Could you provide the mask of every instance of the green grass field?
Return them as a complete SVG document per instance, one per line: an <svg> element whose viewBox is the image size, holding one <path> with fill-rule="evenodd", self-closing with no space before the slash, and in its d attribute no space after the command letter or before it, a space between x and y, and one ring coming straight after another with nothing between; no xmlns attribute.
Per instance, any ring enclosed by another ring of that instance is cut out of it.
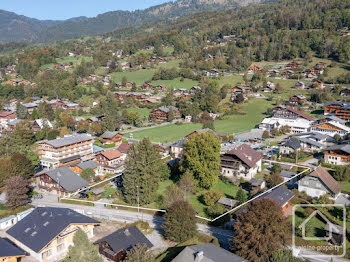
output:
<svg viewBox="0 0 350 262"><path fill-rule="evenodd" d="M180 81L180 78L176 78L178 79L170 80L162 80L152 81L151 83L155 86L163 84L167 86L168 87L172 87L178 89L180 88L185 89L189 89L195 86L199 85L200 84L196 81L189 79L184 79L184 81Z"/></svg>
<svg viewBox="0 0 350 262"><path fill-rule="evenodd" d="M79 61L91 62L94 59L91 57L84 56L78 57L74 57L66 56L68 57L56 58L56 63L59 64L64 64L71 63L75 64ZM40 69L44 69L46 68L53 67L54 64L45 64L40 67Z"/></svg>
<svg viewBox="0 0 350 262"><path fill-rule="evenodd" d="M343 189L344 190L350 192L350 182L346 181L341 181L343 182L338 182L342 185Z"/></svg>
<svg viewBox="0 0 350 262"><path fill-rule="evenodd" d="M135 82L136 84L141 85L146 81L151 81L153 76L156 71L156 69L141 69L143 70L131 71L117 72L111 73L111 76L115 83L121 83L124 76L127 78L127 81Z"/></svg>
<svg viewBox="0 0 350 262"><path fill-rule="evenodd" d="M235 115L231 116L227 119L223 120L218 120L214 123L216 131L231 134L235 134L243 132L248 131L253 128L260 123L263 118L266 117L263 113L266 112L267 108L271 107L271 102L263 99L256 99L250 101L242 106L242 111L246 113L245 115ZM143 139L144 137L148 137L154 142L164 143L169 142L174 142L184 137L188 134L198 129L202 129L202 124L196 123L188 123L179 125L172 124L133 132L133 139ZM130 134L126 134L126 137L130 137Z"/></svg>
<svg viewBox="0 0 350 262"><path fill-rule="evenodd" d="M130 112L137 112L141 118L148 117L150 112L151 112L151 110L147 108L128 108L127 111Z"/></svg>

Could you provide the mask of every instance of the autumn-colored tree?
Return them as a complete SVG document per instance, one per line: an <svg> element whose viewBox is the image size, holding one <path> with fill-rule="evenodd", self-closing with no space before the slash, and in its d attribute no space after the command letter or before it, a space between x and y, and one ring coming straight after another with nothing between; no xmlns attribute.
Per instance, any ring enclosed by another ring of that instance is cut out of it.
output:
<svg viewBox="0 0 350 262"><path fill-rule="evenodd" d="M30 178L34 173L34 168L30 160L24 155L20 153L16 153L11 157L11 161L15 168L15 171L16 175L21 176L26 179Z"/></svg>
<svg viewBox="0 0 350 262"><path fill-rule="evenodd" d="M265 130L263 133L262 137L263 139L267 139L270 138L270 134L269 131Z"/></svg>
<svg viewBox="0 0 350 262"><path fill-rule="evenodd" d="M125 262L153 262L155 261L155 257L152 252L153 251L148 250L146 243L141 245L137 245L133 247L130 251L127 251Z"/></svg>
<svg viewBox="0 0 350 262"><path fill-rule="evenodd" d="M80 132L87 132L89 128L89 124L87 120L82 120L78 122L77 125L77 130Z"/></svg>
<svg viewBox="0 0 350 262"><path fill-rule="evenodd" d="M184 193L175 183L167 188L167 190L163 198L163 204L165 208L169 208L171 206L176 202L181 201L183 201L185 197L184 198Z"/></svg>
<svg viewBox="0 0 350 262"><path fill-rule="evenodd" d="M172 241L181 242L185 241L195 236L196 232L195 212L191 205L186 201L178 201L168 208L164 216L164 221L163 225L164 233L165 238Z"/></svg>
<svg viewBox="0 0 350 262"><path fill-rule="evenodd" d="M194 191L194 182L192 177L190 173L186 172L181 176L181 177L178 183L177 184L178 186L184 194L186 196Z"/></svg>
<svg viewBox="0 0 350 262"><path fill-rule="evenodd" d="M28 186L29 184L27 180L22 177L18 176L14 176L9 178L5 181L6 201L6 204L9 208L14 209L19 207L24 206L28 203L28 196L27 194L29 190Z"/></svg>
<svg viewBox="0 0 350 262"><path fill-rule="evenodd" d="M97 134L102 134L103 129L102 124L102 123L97 122L93 122L91 125L91 129L92 133L96 134L99 135Z"/></svg>
<svg viewBox="0 0 350 262"><path fill-rule="evenodd" d="M64 136L69 134L70 132L67 127L66 128L65 126L61 128L59 135L60 137L64 137Z"/></svg>
<svg viewBox="0 0 350 262"><path fill-rule="evenodd" d="M268 184L269 182L269 187L273 187L276 186L284 181L284 180L280 174L278 173L275 173L271 174L267 180Z"/></svg>
<svg viewBox="0 0 350 262"><path fill-rule="evenodd" d="M11 177L16 175L16 169L13 163L10 159L6 158L0 158L0 187L4 186L4 184L5 180Z"/></svg>
<svg viewBox="0 0 350 262"><path fill-rule="evenodd" d="M185 143L184 149L183 170L191 174L198 187L204 188L208 189L216 183L217 179L220 174L220 142L216 136L211 132L205 132L207 133L192 134L189 138Z"/></svg>
<svg viewBox="0 0 350 262"><path fill-rule="evenodd" d="M219 191L213 190L209 190L203 195L203 199L204 203L208 206L210 206L214 204L222 197L222 193Z"/></svg>
<svg viewBox="0 0 350 262"><path fill-rule="evenodd" d="M75 121L73 117L69 112L65 111L61 113L60 114L59 116L62 123L65 127L70 128L74 127Z"/></svg>
<svg viewBox="0 0 350 262"><path fill-rule="evenodd" d="M286 232L288 228L287 220L283 215L281 207L275 201L268 199L258 199L260 200L255 200L247 205L244 211L238 214L234 226L234 234L231 249L236 254L253 262L267 261L271 256L285 244L286 240Z"/></svg>

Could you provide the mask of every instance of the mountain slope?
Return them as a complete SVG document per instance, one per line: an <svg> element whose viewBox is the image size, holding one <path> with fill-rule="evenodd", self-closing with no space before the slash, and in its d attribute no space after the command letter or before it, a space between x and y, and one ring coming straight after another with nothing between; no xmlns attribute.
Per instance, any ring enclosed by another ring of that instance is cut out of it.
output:
<svg viewBox="0 0 350 262"><path fill-rule="evenodd" d="M0 42L23 41L32 41L37 39L39 33L43 30L51 26L53 26L59 23L59 21L45 20L40 20L29 18L25 16L14 14L16 13L0 10Z"/></svg>
<svg viewBox="0 0 350 262"><path fill-rule="evenodd" d="M170 2L143 10L139 10L131 12L127 11L114 11L105 13L93 18L80 17L71 19L64 21L42 21L21 16L8 12L0 12L0 42L22 41L47 42L65 40L88 35L95 35L127 27L132 27L161 20L174 19L178 17L183 17L204 11L218 11L236 7L241 5L245 5L259 3L265 0L179 0L175 2Z"/></svg>

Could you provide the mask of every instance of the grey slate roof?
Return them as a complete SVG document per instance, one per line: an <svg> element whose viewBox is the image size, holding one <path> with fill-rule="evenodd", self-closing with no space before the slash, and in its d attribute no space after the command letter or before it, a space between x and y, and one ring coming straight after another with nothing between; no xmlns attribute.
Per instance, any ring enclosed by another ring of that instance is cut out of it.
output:
<svg viewBox="0 0 350 262"><path fill-rule="evenodd" d="M80 134L82 135L76 135L68 136L66 137L53 140L50 140L46 142L47 144L57 148L61 147L66 146L77 143L82 142L88 141L94 139L90 136L85 134Z"/></svg>
<svg viewBox="0 0 350 262"><path fill-rule="evenodd" d="M118 134L118 131L112 131L114 132L110 131L105 131L101 136L101 138L108 139L112 139L114 136Z"/></svg>
<svg viewBox="0 0 350 262"><path fill-rule="evenodd" d="M280 175L284 178L288 179L291 178L297 174L295 172L291 172L284 170L283 169L280 173Z"/></svg>
<svg viewBox="0 0 350 262"><path fill-rule="evenodd" d="M162 106L158 108L160 110L166 113L168 113L170 109L171 107L173 111L178 111L178 108L173 106L168 106L170 107L164 106Z"/></svg>
<svg viewBox="0 0 350 262"><path fill-rule="evenodd" d="M97 224L101 222L66 208L38 207L6 232L20 242L34 251L38 252L48 244L66 228L72 223L81 224Z"/></svg>
<svg viewBox="0 0 350 262"><path fill-rule="evenodd" d="M83 170L90 168L93 169L100 167L99 166L96 161L92 160L90 160L88 161L82 162L76 165L77 166Z"/></svg>
<svg viewBox="0 0 350 262"><path fill-rule="evenodd" d="M348 144L345 144L341 145L336 145L326 148L327 152L329 150L340 150L349 154L350 154L350 145Z"/></svg>
<svg viewBox="0 0 350 262"><path fill-rule="evenodd" d="M283 143L284 146L289 147L295 150L301 148L300 142L297 139L291 138L289 139L284 142Z"/></svg>
<svg viewBox="0 0 350 262"><path fill-rule="evenodd" d="M311 139L305 138L300 138L299 140L304 143L312 145L319 148L323 148L324 147L323 144L320 143Z"/></svg>
<svg viewBox="0 0 350 262"><path fill-rule="evenodd" d="M136 226L132 226L126 228L120 229L109 235L95 242L97 244L103 242L107 242L109 246L113 249L113 251L117 253L122 250L128 250L132 249L135 245L142 244L146 244L148 248L154 247L153 246L153 245L143 234Z"/></svg>
<svg viewBox="0 0 350 262"><path fill-rule="evenodd" d="M20 256L25 256L26 254L26 252L18 247L13 243L9 240L5 238L0 238L0 257Z"/></svg>
<svg viewBox="0 0 350 262"><path fill-rule="evenodd" d="M69 167L65 166L66 167L60 167L55 169L49 170L45 170L36 175L45 174L46 174L56 182L62 187L69 192L72 192L87 186L89 185L87 182L78 175L72 171Z"/></svg>
<svg viewBox="0 0 350 262"><path fill-rule="evenodd" d="M188 246L176 257L171 262L193 262L197 261L204 262L245 262L246 260L224 249L209 243L205 244ZM202 252L202 259L198 261L198 257Z"/></svg>
<svg viewBox="0 0 350 262"><path fill-rule="evenodd" d="M282 207L290 200L294 197L294 193L293 193L287 189L282 186L279 186L271 191L260 196L256 199L263 199L267 198L275 201Z"/></svg>
<svg viewBox="0 0 350 262"><path fill-rule="evenodd" d="M103 148L96 145L93 145L93 153L97 153L102 152L105 150Z"/></svg>

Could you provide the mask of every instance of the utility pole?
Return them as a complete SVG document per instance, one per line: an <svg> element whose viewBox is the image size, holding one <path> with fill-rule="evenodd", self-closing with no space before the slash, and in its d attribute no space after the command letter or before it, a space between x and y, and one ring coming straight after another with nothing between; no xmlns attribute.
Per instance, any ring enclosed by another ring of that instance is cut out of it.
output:
<svg viewBox="0 0 350 262"><path fill-rule="evenodd" d="M139 187L137 184L136 188L137 186L137 196L138 210L138 219L140 216L139 215L140 211L139 196Z"/></svg>

